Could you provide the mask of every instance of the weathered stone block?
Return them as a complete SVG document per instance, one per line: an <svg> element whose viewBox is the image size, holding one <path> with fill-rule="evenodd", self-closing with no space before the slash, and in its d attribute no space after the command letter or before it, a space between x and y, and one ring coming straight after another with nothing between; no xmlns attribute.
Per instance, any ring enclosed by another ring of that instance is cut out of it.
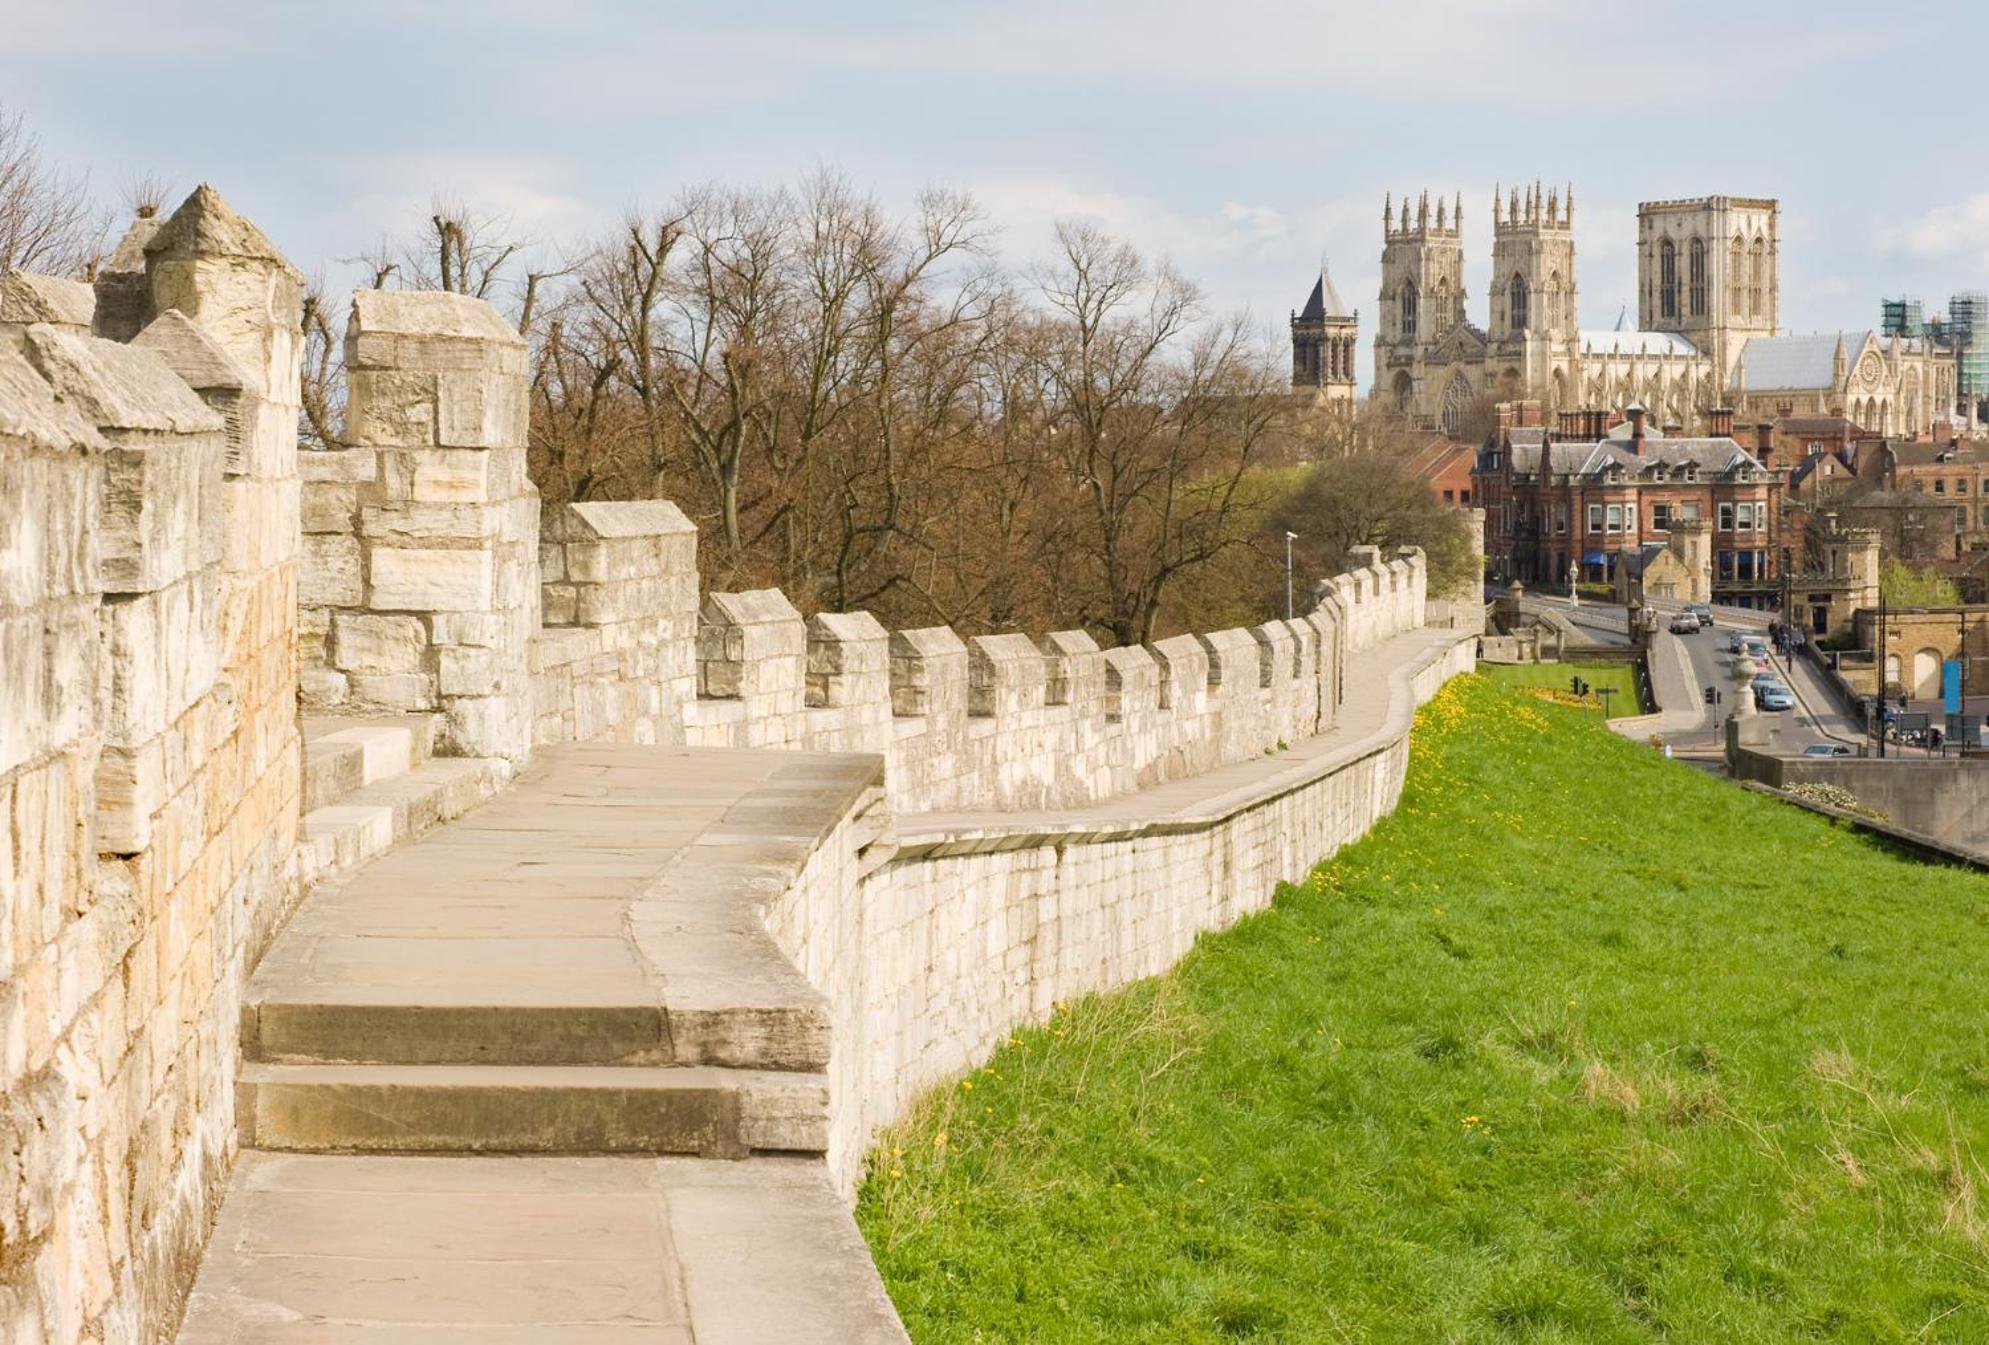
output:
<svg viewBox="0 0 1989 1345"><path fill-rule="evenodd" d="M303 536L299 564L299 601L306 605L324 607L358 607L364 600L364 584L360 543L355 537L340 533L311 533Z"/></svg>
<svg viewBox="0 0 1989 1345"><path fill-rule="evenodd" d="M348 373L348 396L345 433L347 438L362 445L383 448L425 447L436 443L436 381L433 373L389 368L385 369L351 369Z"/></svg>
<svg viewBox="0 0 1989 1345"><path fill-rule="evenodd" d="M490 607L494 591L494 557L487 551L379 547L372 551L369 560L369 606L378 611L479 611Z"/></svg>
<svg viewBox="0 0 1989 1345"><path fill-rule="evenodd" d="M338 613L331 622L331 665L346 672L377 673L420 673L429 644L428 632L420 618L409 615Z"/></svg>

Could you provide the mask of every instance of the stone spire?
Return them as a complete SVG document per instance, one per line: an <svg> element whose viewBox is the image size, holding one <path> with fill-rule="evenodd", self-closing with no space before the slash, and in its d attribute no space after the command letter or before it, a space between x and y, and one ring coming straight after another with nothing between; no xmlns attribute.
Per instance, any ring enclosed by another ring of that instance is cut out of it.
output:
<svg viewBox="0 0 1989 1345"><path fill-rule="evenodd" d="M1393 230L1393 223L1392 193L1385 193L1384 206L1384 228L1385 232Z"/></svg>
<svg viewBox="0 0 1989 1345"><path fill-rule="evenodd" d="M1492 211L1494 227L1498 228L1503 222L1501 209L1502 203L1502 185L1496 183L1492 200Z"/></svg>

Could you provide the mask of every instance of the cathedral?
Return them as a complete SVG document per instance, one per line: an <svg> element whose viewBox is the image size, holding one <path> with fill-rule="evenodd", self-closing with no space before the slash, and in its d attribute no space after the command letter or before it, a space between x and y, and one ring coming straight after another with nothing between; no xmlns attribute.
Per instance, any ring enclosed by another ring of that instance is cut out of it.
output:
<svg viewBox="0 0 1989 1345"><path fill-rule="evenodd" d="M1498 401L1536 400L1548 425L1561 409L1646 409L1653 426L1676 433L1700 429L1715 408L1762 420L1789 413L1839 414L1877 432L1911 438L1928 432L1955 406L1954 352L1917 338L1883 340L1866 331L1790 337L1779 333L1779 204L1771 199L1720 196L1642 203L1638 212L1638 322L1601 330L1580 327L1574 232L1575 194L1536 186L1493 193L1491 294L1484 328L1467 316L1461 198L1386 200L1373 397L1424 424L1455 432L1475 404ZM1355 323L1322 273L1304 313L1293 317L1294 386L1330 399L1337 356L1318 353L1352 348Z"/></svg>

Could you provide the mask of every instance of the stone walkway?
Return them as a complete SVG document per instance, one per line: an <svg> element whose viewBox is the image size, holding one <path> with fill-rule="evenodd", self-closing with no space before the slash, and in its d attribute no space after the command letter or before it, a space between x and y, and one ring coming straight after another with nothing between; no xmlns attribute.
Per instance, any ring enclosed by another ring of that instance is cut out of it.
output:
<svg viewBox="0 0 1989 1345"><path fill-rule="evenodd" d="M549 750L496 801L310 896L246 989L238 1122L245 1147L179 1337L183 1345L313 1342L903 1342L903 1335L844 1204L826 1177L828 1021L825 1002L778 950L761 921L760 902L788 884L828 830L878 796L876 757L583 745Z"/></svg>

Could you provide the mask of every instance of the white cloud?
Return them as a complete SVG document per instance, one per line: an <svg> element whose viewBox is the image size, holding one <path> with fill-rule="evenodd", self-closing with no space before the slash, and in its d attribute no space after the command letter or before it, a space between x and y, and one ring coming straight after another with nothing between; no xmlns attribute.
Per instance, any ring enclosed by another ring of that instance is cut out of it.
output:
<svg viewBox="0 0 1989 1345"><path fill-rule="evenodd" d="M1978 193L1956 203L1933 208L1914 220L1898 222L1881 230L1880 245L1888 252L1924 261L1959 261L1981 265L1989 263L1989 193Z"/></svg>

